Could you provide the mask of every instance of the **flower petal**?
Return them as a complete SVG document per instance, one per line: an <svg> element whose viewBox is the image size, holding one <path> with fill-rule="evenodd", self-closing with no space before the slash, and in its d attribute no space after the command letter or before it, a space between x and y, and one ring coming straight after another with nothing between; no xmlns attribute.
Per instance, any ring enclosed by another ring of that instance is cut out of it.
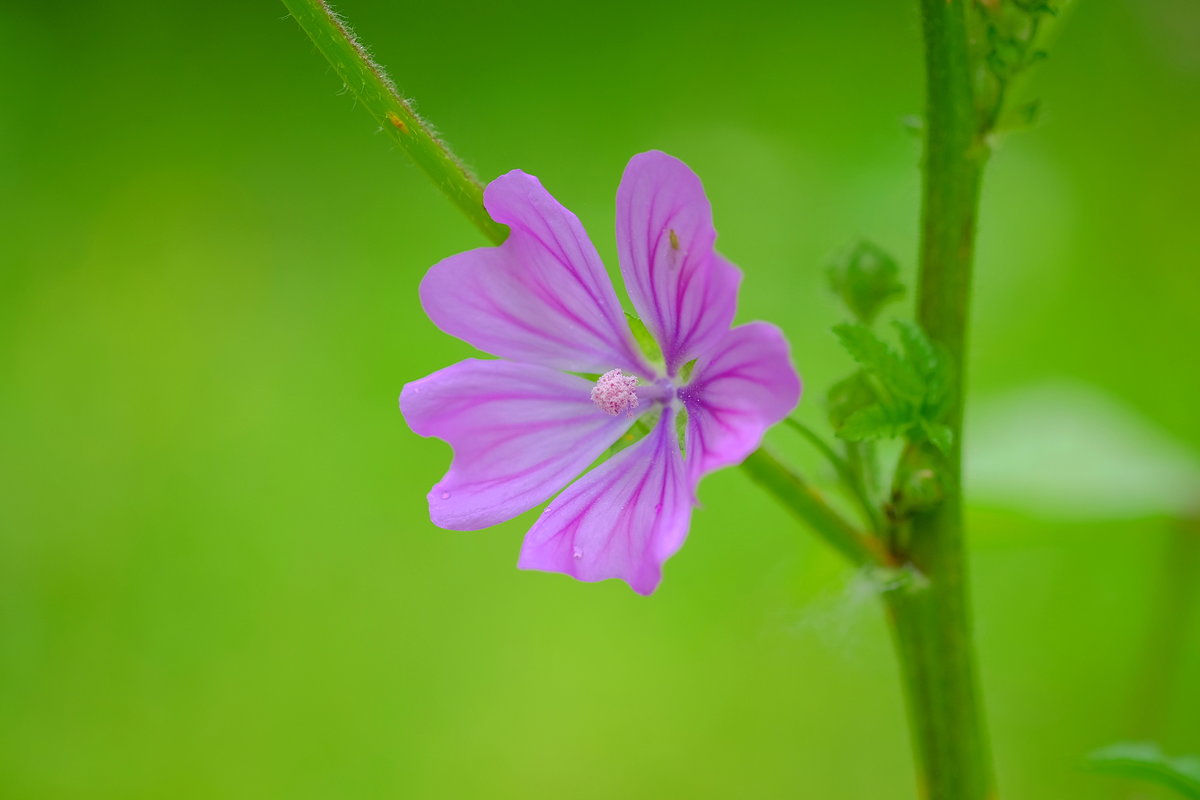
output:
<svg viewBox="0 0 1200 800"><path fill-rule="evenodd" d="M513 362L469 359L405 385L400 397L400 409L411 428L420 435L441 438L454 448L454 459L447 474L428 494L431 520L439 527L456 530L475 530L506 521L538 505L566 485L615 442L632 425L633 415L611 416L600 411L590 400L591 382L541 366Z"/></svg>
<svg viewBox="0 0 1200 800"><path fill-rule="evenodd" d="M664 153L653 151L636 155L627 166L617 193L616 234L621 270L630 298L645 324L661 345L669 374L710 347L728 330L734 316L741 271L713 251L716 235L712 222L711 208L698 177L684 163Z"/></svg>
<svg viewBox="0 0 1200 800"><path fill-rule="evenodd" d="M718 468L739 463L758 446L766 429L784 418L798 403L801 388L799 378L790 360L788 344L781 331L772 324L753 322L733 329L708 353L697 362L691 380L679 393L688 411L686 444L690 476L695 480Z"/></svg>
<svg viewBox="0 0 1200 800"><path fill-rule="evenodd" d="M491 182L484 193L485 206L494 220L510 226L511 233L503 245L468 251L443 260L430 269L419 287L422 305L433 322L445 332L499 357L575 371L602 373L617 367L648 378L650 374L633 340L611 282L594 247L577 218L554 199L534 177L515 169Z"/></svg>
<svg viewBox="0 0 1200 800"><path fill-rule="evenodd" d="M651 594L660 582L662 563L679 549L686 537L692 508L692 496L675 431L674 410L666 410L655 427L641 442L626 448L573 484L549 505L525 539L518 566L522 568L565 573L585 582L612 578L624 579L638 594Z"/></svg>

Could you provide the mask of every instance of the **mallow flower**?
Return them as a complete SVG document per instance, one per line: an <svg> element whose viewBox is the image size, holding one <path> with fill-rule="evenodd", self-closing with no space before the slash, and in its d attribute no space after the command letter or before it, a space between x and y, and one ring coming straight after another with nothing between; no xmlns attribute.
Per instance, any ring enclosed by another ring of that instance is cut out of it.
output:
<svg viewBox="0 0 1200 800"><path fill-rule="evenodd" d="M490 182L483 198L489 215L512 230L504 244L464 252L433 265L421 283L420 298L429 317L441 330L499 358L467 359L404 386L400 398L401 412L416 434L444 439L455 451L450 469L428 494L431 520L444 529L476 530L507 521L553 498L524 538L519 568L565 573L586 582L619 577L642 595L656 590L664 562L680 548L687 534L700 477L719 468L739 463L757 447L766 429L789 413L799 399L800 384L781 330L762 321L731 327L742 273L716 252L711 208L698 177L681 161L657 150L635 156L626 168L617 193L616 234L621 274L634 310L661 350L661 358L649 358L639 346L605 269L578 219L558 202L531 176L517 169ZM585 473L590 466L631 433L646 434Z"/></svg>

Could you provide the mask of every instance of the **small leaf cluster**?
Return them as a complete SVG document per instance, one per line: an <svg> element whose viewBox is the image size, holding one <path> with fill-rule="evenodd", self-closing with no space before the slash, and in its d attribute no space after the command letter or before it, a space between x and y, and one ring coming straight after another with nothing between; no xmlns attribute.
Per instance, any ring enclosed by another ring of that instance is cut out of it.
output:
<svg viewBox="0 0 1200 800"><path fill-rule="evenodd" d="M985 133L1004 127L1026 127L1036 121L1039 105L1036 100L1020 104L1005 113L1011 86L1020 75L1047 57L1047 53L1036 45L1045 19L1057 15L1057 5L1045 0L982 0L974 5L973 25L975 29L973 38L986 43L980 50L976 84L976 95L979 101L980 131Z"/></svg>
<svg viewBox="0 0 1200 800"><path fill-rule="evenodd" d="M952 430L941 421L947 412L950 400L949 366L946 357L914 322L895 321L901 348L894 349L863 323L848 323L835 326L833 330L841 343L860 367L860 371L835 385L830 394L830 415L838 436L846 440L857 441L904 437L912 441L928 441L943 452L948 451L952 440Z"/></svg>
<svg viewBox="0 0 1200 800"><path fill-rule="evenodd" d="M884 306L904 295L896 261L878 246L861 240L833 260L829 269L830 285L857 321L833 327L834 333L859 366L858 371L831 387L828 399L830 422L839 437L852 442L904 437L914 441L929 441L945 452L950 446L951 430L940 421L948 409L950 384L947 359L915 323L895 321L901 349L897 350L879 338L870 326Z"/></svg>

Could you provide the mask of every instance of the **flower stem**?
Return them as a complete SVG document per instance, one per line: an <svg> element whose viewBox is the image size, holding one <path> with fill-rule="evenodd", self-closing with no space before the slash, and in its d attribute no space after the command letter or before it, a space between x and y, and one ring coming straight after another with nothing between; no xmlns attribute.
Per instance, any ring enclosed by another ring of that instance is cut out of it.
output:
<svg viewBox="0 0 1200 800"><path fill-rule="evenodd" d="M886 596L907 698L918 769L920 796L929 800L982 800L994 797L991 761L977 684L968 595L962 511L961 460L965 340L972 258L980 182L987 151L977 124L971 79L971 61L965 17L965 0L920 0L923 22L927 86L927 118L923 173L920 266L916 316L928 335L947 350L953 369L952 405L946 421L954 433L951 451L943 456L928 445L910 445L914 455L937 464L944 492L941 502L898 523L902 531L892 540L896 558L913 565L928 581L928 585L912 592L893 592Z"/></svg>
<svg viewBox="0 0 1200 800"><path fill-rule="evenodd" d="M743 463L751 478L775 497L781 504L802 521L807 523L818 535L856 566L881 566L890 564L888 555L877 538L864 533L850 523L827 503L821 494L764 449L760 448L749 456Z"/></svg>
<svg viewBox="0 0 1200 800"><path fill-rule="evenodd" d="M506 238L507 229L490 218L483 206L483 186L467 167L432 130L401 95L382 67L373 60L345 22L324 0L281 0L348 88L376 121L488 239L498 244Z"/></svg>
<svg viewBox="0 0 1200 800"><path fill-rule="evenodd" d="M856 471L856 466L837 454L830 445L813 430L793 417L788 417L783 421L795 430L821 452L834 468L842 482L860 508L872 534L878 534L884 527L878 508L871 498L862 475Z"/></svg>

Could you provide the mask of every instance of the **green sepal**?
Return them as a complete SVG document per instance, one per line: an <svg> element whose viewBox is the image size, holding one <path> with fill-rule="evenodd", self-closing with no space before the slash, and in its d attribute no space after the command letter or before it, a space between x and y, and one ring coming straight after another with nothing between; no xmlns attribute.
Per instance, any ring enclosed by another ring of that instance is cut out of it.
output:
<svg viewBox="0 0 1200 800"><path fill-rule="evenodd" d="M681 452L686 456L686 435L688 420L688 415L686 407L680 407L675 415L675 429Z"/></svg>
<svg viewBox="0 0 1200 800"><path fill-rule="evenodd" d="M635 341L641 351L651 363L661 363L662 359L661 351L656 341L643 322L633 314L626 312L625 315Z"/></svg>
<svg viewBox="0 0 1200 800"><path fill-rule="evenodd" d="M638 417L622 436L612 445L608 449L605 454L606 458L611 456L631 445L639 441L652 431L659 419L659 414L653 413L644 413Z"/></svg>

